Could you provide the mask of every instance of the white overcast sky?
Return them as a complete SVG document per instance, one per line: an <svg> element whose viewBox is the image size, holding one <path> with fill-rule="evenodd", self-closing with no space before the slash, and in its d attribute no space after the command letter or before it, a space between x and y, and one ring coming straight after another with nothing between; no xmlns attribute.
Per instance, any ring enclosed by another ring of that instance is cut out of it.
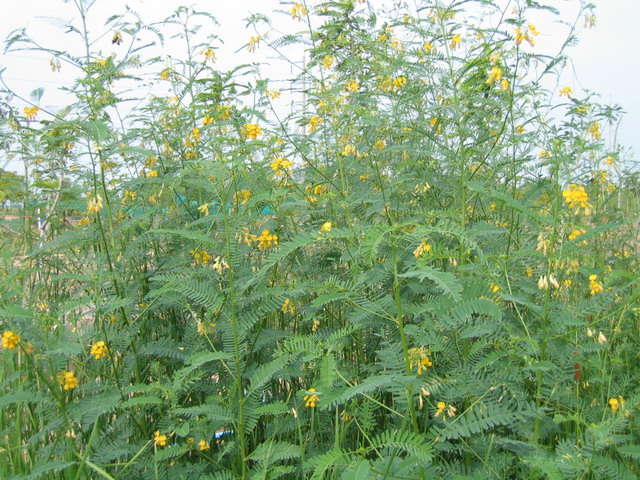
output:
<svg viewBox="0 0 640 480"><path fill-rule="evenodd" d="M640 17L640 0L592 0L596 5L597 26L581 32L578 45L569 49L568 53L573 62L567 69L561 81L563 86L571 86L578 97L586 90L599 93L601 102L621 105L626 113L617 136L618 142L632 150L624 156L637 159L640 148L640 69L639 61L640 31L637 24ZM211 31L224 39L225 47L218 52L218 67L224 69L243 62L264 61L265 48L252 56L243 50L236 53L254 32L246 29L244 20L251 13L263 13L296 29L295 23L283 15L271 14L276 9L288 11L291 5L281 5L278 0L193 0L186 2L182 0L96 0L91 15L90 29L95 33L105 33L103 39L95 45L107 56L116 50L110 43L112 29L104 26L104 21L113 14L124 12L126 5L139 12L144 22L157 22L169 16L182 4L214 14L220 25ZM15 28L24 27L43 42L54 44L56 48L66 48L65 42L73 41L71 36L63 37L59 28L52 27L52 20L41 17L55 17L67 20L77 16L72 1L54 0L0 0L2 15L0 19L0 39L4 39ZM30 92L40 86L46 89L41 104L53 107L64 104L64 97L58 91L59 87L72 81L76 76L64 65L61 73L52 73L48 64L49 56L31 52L11 52L0 57L0 66L5 69L3 76L8 86L27 99ZM533 19L541 33L537 40L536 51L554 51L561 39L561 28L548 22L553 19L546 15L547 23ZM548 0L541 3L550 3L560 8L570 4L576 4L575 0ZM290 71L267 71L270 77L275 80L290 76ZM79 45L68 45L70 50L79 48ZM382 0L368 0L375 5ZM0 168L4 162L0 158Z"/></svg>

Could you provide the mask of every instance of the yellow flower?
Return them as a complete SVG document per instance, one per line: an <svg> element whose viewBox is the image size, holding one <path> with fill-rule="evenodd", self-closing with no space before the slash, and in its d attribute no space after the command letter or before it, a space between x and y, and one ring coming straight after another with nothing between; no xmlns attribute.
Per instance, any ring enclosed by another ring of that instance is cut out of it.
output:
<svg viewBox="0 0 640 480"><path fill-rule="evenodd" d="M559 96L565 96L568 98L572 98L573 90L569 87L565 87L561 89L559 93Z"/></svg>
<svg viewBox="0 0 640 480"><path fill-rule="evenodd" d="M360 85L358 81L356 80L352 80L348 82L346 88L347 91L353 93L357 92L360 88Z"/></svg>
<svg viewBox="0 0 640 480"><path fill-rule="evenodd" d="M247 50L252 53L256 51L256 50L259 46L261 40L261 36L252 36L249 41L247 45Z"/></svg>
<svg viewBox="0 0 640 480"><path fill-rule="evenodd" d="M214 260L214 263L211 265L214 270L221 276L224 270L229 268L228 264L227 263L221 256L217 256Z"/></svg>
<svg viewBox="0 0 640 480"><path fill-rule="evenodd" d="M275 175L283 176L290 170L294 163L286 158L278 157L273 160L271 164L271 169L277 174Z"/></svg>
<svg viewBox="0 0 640 480"><path fill-rule="evenodd" d="M265 89L265 93L270 99L274 100L278 99L281 95L281 92L277 90L271 90Z"/></svg>
<svg viewBox="0 0 640 480"><path fill-rule="evenodd" d="M307 15L307 10L299 3L295 3L290 12L293 19L297 19L301 21L303 17Z"/></svg>
<svg viewBox="0 0 640 480"><path fill-rule="evenodd" d="M346 144L348 145L345 145L342 155L354 155L358 152L357 151L354 145Z"/></svg>
<svg viewBox="0 0 640 480"><path fill-rule="evenodd" d="M595 141L600 139L602 135L601 131L600 130L600 122L596 121L594 121L590 126L587 132L587 133L591 135L592 139Z"/></svg>
<svg viewBox="0 0 640 480"><path fill-rule="evenodd" d="M257 137L262 135L262 132L260 126L256 124L245 124L243 128L243 136L248 139L255 140L257 139Z"/></svg>
<svg viewBox="0 0 640 480"><path fill-rule="evenodd" d="M572 184L566 189L562 193L563 197L565 198L565 202L569 208L577 210L581 208L585 209L585 212L588 216L590 212L590 206L588 202L588 194L583 186Z"/></svg>
<svg viewBox="0 0 640 480"><path fill-rule="evenodd" d="M206 115L203 119L203 126L206 126L214 122L214 118L208 115Z"/></svg>
<svg viewBox="0 0 640 480"><path fill-rule="evenodd" d="M309 120L309 122L307 125L308 131L310 134L315 132L317 130L318 126L324 122L324 119L315 115L312 115Z"/></svg>
<svg viewBox="0 0 640 480"><path fill-rule="evenodd" d="M205 57L205 63L208 62L215 63L216 59L216 55L215 50L211 47L209 47L202 51L202 53Z"/></svg>
<svg viewBox="0 0 640 480"><path fill-rule="evenodd" d="M217 326L217 324L215 323L209 323L208 326L205 322L199 321L198 320L197 331L200 336L213 333L213 328Z"/></svg>
<svg viewBox="0 0 640 480"><path fill-rule="evenodd" d="M384 149L386 145L384 140L377 140L373 145L375 149L380 150Z"/></svg>
<svg viewBox="0 0 640 480"><path fill-rule="evenodd" d="M433 364L426 354L426 348L423 346L420 347L412 348L408 350L409 357L410 361L410 367L412 370L415 365L417 368L417 374L421 375L423 371L432 366Z"/></svg>
<svg viewBox="0 0 640 480"><path fill-rule="evenodd" d="M231 106L232 105L221 105L217 107L218 112L220 120L226 120L230 118L231 116L230 112Z"/></svg>
<svg viewBox="0 0 640 480"><path fill-rule="evenodd" d="M209 204L207 203L200 205L198 208L199 211L206 216L207 216L210 214L209 209Z"/></svg>
<svg viewBox="0 0 640 480"><path fill-rule="evenodd" d="M103 207L102 198L99 194L97 194L93 197L88 198L87 203L87 211L90 213L97 213L101 211Z"/></svg>
<svg viewBox="0 0 640 480"><path fill-rule="evenodd" d="M209 264L212 257L207 251L203 250L191 250L190 252L194 259L197 265L207 265Z"/></svg>
<svg viewBox="0 0 640 480"><path fill-rule="evenodd" d="M548 290L553 287L557 289L561 287L553 275L546 275L540 277L538 283L538 288L542 290Z"/></svg>
<svg viewBox="0 0 640 480"><path fill-rule="evenodd" d="M531 36L529 35L530 33L535 36L539 34L537 31L535 26L529 23L529 28L528 32L523 32L521 27L517 27L516 31L514 36L515 38L516 45L521 45L522 42L526 40L531 46L535 46L535 42Z"/></svg>
<svg viewBox="0 0 640 480"><path fill-rule="evenodd" d="M394 79L393 80L393 88L396 90L402 89L401 88L408 83L407 78L403 76L401 76Z"/></svg>
<svg viewBox="0 0 640 480"><path fill-rule="evenodd" d="M98 360L103 357L105 357L108 353L108 349L105 342L103 341L98 341L93 344L91 349L90 354L95 356L95 359Z"/></svg>
<svg viewBox="0 0 640 480"><path fill-rule="evenodd" d="M307 395L304 397L305 403L306 406L312 408L316 407L316 406L319 401L319 399L318 394L314 393L317 389L311 388L307 391L311 393L311 395Z"/></svg>
<svg viewBox="0 0 640 480"><path fill-rule="evenodd" d="M450 48L453 50L456 50L461 44L461 38L460 34L455 34L452 39L450 44Z"/></svg>
<svg viewBox="0 0 640 480"><path fill-rule="evenodd" d="M184 141L184 143L185 147L189 148L193 148L200 142L201 138L200 129L198 128L194 128L187 136Z"/></svg>
<svg viewBox="0 0 640 480"><path fill-rule="evenodd" d="M252 195L251 191L245 190L241 190L234 194L234 201L236 202L240 202L241 205L246 205L249 201L249 200Z"/></svg>
<svg viewBox="0 0 640 480"><path fill-rule="evenodd" d="M14 349L20 341L20 336L18 333L8 330L3 333L2 340L2 347L5 349Z"/></svg>
<svg viewBox="0 0 640 480"><path fill-rule="evenodd" d="M601 293L603 290L603 285L598 279L598 275L593 274L589 276L589 285L590 295L593 295L597 293Z"/></svg>
<svg viewBox="0 0 640 480"><path fill-rule="evenodd" d="M495 66L491 70L490 74L486 82L490 84L494 82L500 82L502 79L503 72L502 71L499 67Z"/></svg>
<svg viewBox="0 0 640 480"><path fill-rule="evenodd" d="M49 60L49 64L51 68L52 72L60 72L61 68L61 65L59 59L54 57Z"/></svg>
<svg viewBox="0 0 640 480"><path fill-rule="evenodd" d="M28 119L35 119L40 108L36 106L32 106L34 107L24 107L23 112L24 110L25 117Z"/></svg>
<svg viewBox="0 0 640 480"><path fill-rule="evenodd" d="M328 69L330 69L332 66L334 62L334 57L330 55L325 55L325 56L322 61L322 64L323 68Z"/></svg>
<svg viewBox="0 0 640 480"><path fill-rule="evenodd" d="M206 441L203 439L201 439L198 443L198 447L200 451L205 451L210 449L210 444Z"/></svg>
<svg viewBox="0 0 640 480"><path fill-rule="evenodd" d="M427 240L422 240L422 241L418 247L413 251L413 253L416 259L421 257L424 253L430 253L432 247L428 242L427 244Z"/></svg>
<svg viewBox="0 0 640 480"><path fill-rule="evenodd" d="M327 185L323 184L319 184L314 187L313 188L313 194L316 195L320 195L328 193L329 189Z"/></svg>
<svg viewBox="0 0 640 480"><path fill-rule="evenodd" d="M293 304L289 298L285 298L284 302L281 308L281 311L286 314L295 314L295 305Z"/></svg>
<svg viewBox="0 0 640 480"><path fill-rule="evenodd" d="M423 44L423 47L426 52L429 53L432 51L433 47L433 45L431 43L427 42Z"/></svg>
<svg viewBox="0 0 640 480"><path fill-rule="evenodd" d="M492 293L496 293L500 291L501 289L499 285L492 283L490 285L490 289Z"/></svg>
<svg viewBox="0 0 640 480"><path fill-rule="evenodd" d="M520 135L524 133L525 132L525 128L521 125L517 125L515 128L515 130L516 134Z"/></svg>
<svg viewBox="0 0 640 480"><path fill-rule="evenodd" d="M252 247L254 242L258 242L258 248L261 250L265 250L273 245L273 246L278 245L278 235L270 233L270 230L266 229L262 231L260 236L250 234L246 235L244 240L246 244L250 247Z"/></svg>
<svg viewBox="0 0 640 480"><path fill-rule="evenodd" d="M608 402L613 413L617 413L620 407L624 407L624 398L620 396L621 397L615 398L611 398Z"/></svg>
<svg viewBox="0 0 640 480"><path fill-rule="evenodd" d="M569 235L568 234L568 239L571 240L573 240L579 236L586 233L586 229L582 228L578 229L573 229Z"/></svg>
<svg viewBox="0 0 640 480"><path fill-rule="evenodd" d="M58 376L59 382L64 390L68 390L73 389L77 387L77 379L72 371L62 371Z"/></svg>
<svg viewBox="0 0 640 480"><path fill-rule="evenodd" d="M115 44L119 46L123 41L123 39L122 35L120 31L115 31L112 38L112 44Z"/></svg>
<svg viewBox="0 0 640 480"><path fill-rule="evenodd" d="M146 175L147 178L154 178L158 176L158 174L157 170L150 170Z"/></svg>
<svg viewBox="0 0 640 480"><path fill-rule="evenodd" d="M603 333L599 331L598 340L597 338L598 343L602 345L603 344L607 342L607 338L606 337Z"/></svg>
<svg viewBox="0 0 640 480"><path fill-rule="evenodd" d="M332 222L324 222L320 229L320 232L327 232L331 231L332 227Z"/></svg>
<svg viewBox="0 0 640 480"><path fill-rule="evenodd" d="M166 446L167 442L167 436L163 434L162 433L161 435L159 430L158 430L154 432L154 441L156 445L161 447Z"/></svg>

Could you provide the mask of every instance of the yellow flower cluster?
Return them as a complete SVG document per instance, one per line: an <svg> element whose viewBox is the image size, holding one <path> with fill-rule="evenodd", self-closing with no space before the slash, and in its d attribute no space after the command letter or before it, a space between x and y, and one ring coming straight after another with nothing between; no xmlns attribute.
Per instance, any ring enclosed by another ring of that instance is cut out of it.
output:
<svg viewBox="0 0 640 480"><path fill-rule="evenodd" d="M441 401L437 403L437 407L435 417L442 415L444 419L444 413L446 409L447 417L451 417L455 416L457 409L451 405L447 405L445 402Z"/></svg>
<svg viewBox="0 0 640 480"><path fill-rule="evenodd" d="M215 323L208 323L208 326L205 322L199 321L198 320L197 331L200 336L213 333L213 328L217 326L217 324Z"/></svg>
<svg viewBox="0 0 640 480"><path fill-rule="evenodd" d="M201 138L200 129L198 128L194 128L187 136L184 141L184 146L188 148L194 148L200 142Z"/></svg>
<svg viewBox="0 0 640 480"><path fill-rule="evenodd" d="M603 285L598 279L598 275L593 274L589 276L589 285L590 295L595 295L593 294L601 293L603 290Z"/></svg>
<svg viewBox="0 0 640 480"><path fill-rule="evenodd" d="M135 201L137 197L137 192L130 190L125 190L124 195L122 201L123 204Z"/></svg>
<svg viewBox="0 0 640 480"><path fill-rule="evenodd" d="M252 36L249 41L247 45L247 50L252 53L254 53L259 46L261 40L261 36Z"/></svg>
<svg viewBox="0 0 640 480"><path fill-rule="evenodd" d="M252 247L254 242L258 242L258 248L261 250L265 250L273 245L273 246L278 245L278 235L270 233L270 230L266 229L262 231L260 236L250 234L245 237L245 242L248 246Z"/></svg>
<svg viewBox="0 0 640 480"><path fill-rule="evenodd" d="M561 89L559 93L559 96L565 96L568 98L572 98L573 90L569 87L565 87Z"/></svg>
<svg viewBox="0 0 640 480"><path fill-rule="evenodd" d="M242 205L246 205L249 201L249 200L252 195L251 191L245 190L241 190L234 194L234 202L238 202Z"/></svg>
<svg viewBox="0 0 640 480"><path fill-rule="evenodd" d="M207 251L203 250L191 250L190 252L194 259L197 265L207 265L209 264L212 257Z"/></svg>
<svg viewBox="0 0 640 480"><path fill-rule="evenodd" d="M333 56L329 55L325 55L325 56L322 61L322 67L326 69L330 69L333 65L335 59Z"/></svg>
<svg viewBox="0 0 640 480"><path fill-rule="evenodd" d="M426 367L431 367L433 364L426 354L426 348L423 346L419 347L408 349L410 360L410 369L417 367L417 374L420 375L428 368Z"/></svg>
<svg viewBox="0 0 640 480"><path fill-rule="evenodd" d="M20 341L20 336L18 333L8 330L3 333L2 338L2 347L5 349L14 349Z"/></svg>
<svg viewBox="0 0 640 480"><path fill-rule="evenodd" d="M96 360L98 360L103 357L107 356L108 352L108 349L106 345L105 341L98 341L93 344L91 349L90 354L94 356Z"/></svg>
<svg viewBox="0 0 640 480"><path fill-rule="evenodd" d="M456 50L461 44L462 39L460 34L455 34L451 40L450 45L450 47L452 50Z"/></svg>
<svg viewBox="0 0 640 480"><path fill-rule="evenodd" d="M553 275L544 275L539 278L538 285L539 290L548 290L553 287L553 288L557 289L561 288L558 282Z"/></svg>
<svg viewBox="0 0 640 480"><path fill-rule="evenodd" d="M299 3L295 3L293 7L292 7L290 11L292 18L300 21L304 18L303 17L307 15L307 10Z"/></svg>
<svg viewBox="0 0 640 480"><path fill-rule="evenodd" d="M73 389L77 387L77 379L72 371L62 371L58 376L59 383L60 383L64 390L68 390Z"/></svg>
<svg viewBox="0 0 640 480"><path fill-rule="evenodd" d="M539 33L536 28L533 24L528 24L528 30L523 32L522 27L517 27L515 34L515 41L516 45L521 45L523 41L527 41L531 46L535 46L535 42L532 36L537 36Z"/></svg>
<svg viewBox="0 0 640 480"><path fill-rule="evenodd" d="M587 132L592 138L595 141L599 140L602 136L602 134L600 130L600 122L596 121L594 121L590 126Z"/></svg>
<svg viewBox="0 0 640 480"><path fill-rule="evenodd" d="M211 47L209 47L202 51L202 53L205 58L205 63L208 62L215 63L216 59L216 55L215 50Z"/></svg>
<svg viewBox="0 0 640 480"><path fill-rule="evenodd" d="M582 228L578 228L580 229L573 229L569 235L568 234L568 238L569 240L573 240L575 239L579 236L586 233L586 229Z"/></svg>
<svg viewBox="0 0 640 480"><path fill-rule="evenodd" d="M279 176L284 176L290 170L294 163L286 158L278 157L271 162L271 167L275 174Z"/></svg>
<svg viewBox="0 0 640 480"><path fill-rule="evenodd" d="M608 403L611 409L612 413L617 413L620 407L620 406L624 406L624 400L621 396L617 398L611 398Z"/></svg>
<svg viewBox="0 0 640 480"><path fill-rule="evenodd" d="M275 100L279 98L281 95L282 94L281 91L277 90L273 90L265 89L265 93L271 100Z"/></svg>
<svg viewBox="0 0 640 480"><path fill-rule="evenodd" d="M318 126L324 122L324 119L315 115L312 115L309 120L309 121L308 125L307 123L308 133L313 133L317 130Z"/></svg>
<svg viewBox="0 0 640 480"><path fill-rule="evenodd" d="M210 215L209 206L209 204L208 203L204 203L198 207L198 211L204 215L206 216Z"/></svg>
<svg viewBox="0 0 640 480"><path fill-rule="evenodd" d="M357 92L360 88L360 83L356 80L352 80L347 83L346 90L349 92L353 93Z"/></svg>
<svg viewBox="0 0 640 480"><path fill-rule="evenodd" d="M416 259L420 258L424 253L428 253L427 254L431 252L432 246L428 243L426 239L420 243L420 244L413 252L414 255Z"/></svg>
<svg viewBox="0 0 640 480"><path fill-rule="evenodd" d="M316 407L319 400L318 394L316 392L315 394L316 390L317 389L311 388L307 391L311 393L311 394L304 397L306 407L312 408Z"/></svg>
<svg viewBox="0 0 640 480"><path fill-rule="evenodd" d="M569 208L575 209L582 208L588 209L589 206L588 201L588 194L583 186L571 184L568 188L562 192L563 197L565 198L565 202Z"/></svg>
<svg viewBox="0 0 640 480"><path fill-rule="evenodd" d="M344 149L341 154L346 156L349 155L356 155L357 153L356 147L354 145L348 144L346 145L345 145Z"/></svg>
<svg viewBox="0 0 640 480"><path fill-rule="evenodd" d="M167 442L167 436L163 434L161 434L159 430L158 430L154 432L154 441L156 445L161 447L166 446Z"/></svg>
<svg viewBox="0 0 640 480"><path fill-rule="evenodd" d="M203 439L201 439L198 443L198 447L200 451L205 451L210 449L210 445L209 442L208 442Z"/></svg>
<svg viewBox="0 0 640 480"><path fill-rule="evenodd" d="M244 137L248 139L255 140L260 136L262 135L262 132L260 126L256 124L245 124L242 131Z"/></svg>
<svg viewBox="0 0 640 480"><path fill-rule="evenodd" d="M490 74L486 82L486 83L491 84L494 82L501 82L503 73L500 67L494 66L491 70Z"/></svg>
<svg viewBox="0 0 640 480"><path fill-rule="evenodd" d="M98 194L97 194L93 197L88 198L87 203L87 211L90 213L97 213L101 211L103 207L103 202L102 204L103 198Z"/></svg>
<svg viewBox="0 0 640 480"><path fill-rule="evenodd" d="M27 119L35 119L40 108L36 106L32 106L34 107L24 107L23 112L24 110L24 114Z"/></svg>
<svg viewBox="0 0 640 480"><path fill-rule="evenodd" d="M288 298L285 298L284 302L281 308L281 311L286 314L291 314L291 315L295 314L295 306L293 302Z"/></svg>

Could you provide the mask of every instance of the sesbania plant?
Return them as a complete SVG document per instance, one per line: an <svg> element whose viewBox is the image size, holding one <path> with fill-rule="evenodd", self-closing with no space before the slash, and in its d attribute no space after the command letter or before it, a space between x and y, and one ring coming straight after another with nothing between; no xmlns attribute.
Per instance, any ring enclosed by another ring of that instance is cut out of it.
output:
<svg viewBox="0 0 640 480"><path fill-rule="evenodd" d="M107 22L116 55L92 50L97 32L86 31L91 2L76 0L79 20L72 30L86 48L77 53L38 44L19 30L7 46L50 52L52 69L77 68L78 80L68 87L77 100L59 111L46 111L35 91L31 102L8 102L1 132L6 154L22 160L28 184L23 221L2 231L0 323L2 328L1 477L33 479L293 479L636 478L640 471L638 339L637 187L619 149L607 148L601 134L621 113L556 82L566 59L564 47L553 57L537 52L534 15L558 16L553 6L531 1L504 2L419 0L413 4L357 0L282 4L296 34L280 34L265 16L250 17L246 49L255 55L306 56L305 65L287 87L273 88L259 65L242 65L228 72L217 70L218 37L203 38L199 25L215 33L213 18L184 7L162 24L144 25L131 11ZM594 26L593 6L575 1L580 16L567 22L569 46L582 25ZM186 54L166 62L152 52L172 34L180 38ZM123 102L149 81L167 94L147 98L128 114Z"/></svg>

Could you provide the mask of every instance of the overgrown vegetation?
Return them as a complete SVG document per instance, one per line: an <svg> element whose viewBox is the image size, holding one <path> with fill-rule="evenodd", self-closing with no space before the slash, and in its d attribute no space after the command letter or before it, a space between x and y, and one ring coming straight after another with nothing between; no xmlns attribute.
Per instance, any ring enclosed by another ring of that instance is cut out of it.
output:
<svg viewBox="0 0 640 480"><path fill-rule="evenodd" d="M76 0L80 19L72 32L87 46L84 56L34 44L23 30L14 33L7 46L49 51L52 69L77 67L83 74L69 89L78 100L62 110L45 112L38 91L24 109L5 103L1 134L6 153L22 160L25 173L23 220L2 230L0 325L2 329L1 478L214 479L636 478L640 470L638 344L637 179L616 148L606 147L600 133L619 120L620 110L552 83L565 64L564 48L553 58L536 53L533 13L555 16L553 7L534 2L420 1L413 5L348 0L284 5L302 32L279 37L263 16L252 17L248 50L306 50L307 63L281 96L253 65L226 72L216 70L217 40L202 38L195 25L211 18L184 8L168 20L165 28L180 25L188 56L163 65L137 45L163 41L162 32L139 22L131 12L108 22L117 56L92 51L94 36L84 28L92 1ZM149 67L172 94L152 98L120 122L123 102ZM579 18L568 25L568 46L583 23L593 24L592 5L581 4ZM287 96L293 103L289 113L277 103Z"/></svg>

